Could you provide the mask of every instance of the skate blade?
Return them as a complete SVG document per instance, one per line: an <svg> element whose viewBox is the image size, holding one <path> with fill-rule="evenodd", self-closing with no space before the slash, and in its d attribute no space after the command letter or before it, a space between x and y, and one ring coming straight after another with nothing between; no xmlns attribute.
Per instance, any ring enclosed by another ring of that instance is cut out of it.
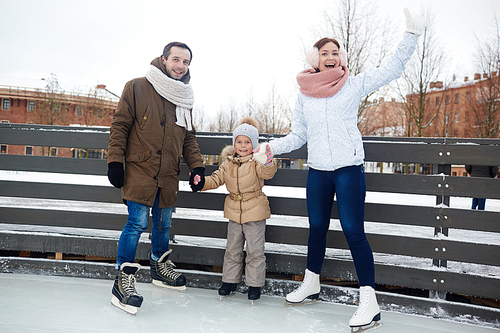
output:
<svg viewBox="0 0 500 333"><path fill-rule="evenodd" d="M186 289L187 289L185 285L183 286L172 286L165 283L161 281L157 280L152 280L152 282L154 285L162 288L176 290L182 292L186 291Z"/></svg>
<svg viewBox="0 0 500 333"><path fill-rule="evenodd" d="M306 298L301 302L297 302L297 303L285 301L285 306L288 307L295 306L299 306L310 305L315 303L322 302L322 299L318 298L319 299L310 299Z"/></svg>
<svg viewBox="0 0 500 333"><path fill-rule="evenodd" d="M127 313L135 316L137 312L138 308L137 307L121 303L117 297L113 295L111 302L114 306L126 312Z"/></svg>
<svg viewBox="0 0 500 333"><path fill-rule="evenodd" d="M231 291L231 293L229 295L223 296L220 295L220 301L223 301L235 295L236 292L235 291Z"/></svg>
<svg viewBox="0 0 500 333"><path fill-rule="evenodd" d="M378 321L375 321L374 320L373 325L369 326L355 327L351 327L351 333L361 333L371 331L376 329L382 326L384 324Z"/></svg>
<svg viewBox="0 0 500 333"><path fill-rule="evenodd" d="M251 306L253 306L257 303L254 303L258 300L250 300L251 304Z"/></svg>

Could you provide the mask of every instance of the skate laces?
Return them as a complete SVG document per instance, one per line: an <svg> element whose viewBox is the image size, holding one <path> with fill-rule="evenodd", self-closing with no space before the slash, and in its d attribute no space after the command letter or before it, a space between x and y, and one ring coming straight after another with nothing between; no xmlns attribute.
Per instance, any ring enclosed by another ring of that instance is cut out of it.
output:
<svg viewBox="0 0 500 333"><path fill-rule="evenodd" d="M360 289L360 300L358 308L354 314L353 317L361 316L365 314L368 309L370 302L370 288L366 288L362 287Z"/></svg>
<svg viewBox="0 0 500 333"><path fill-rule="evenodd" d="M135 287L136 278L135 278L134 274L127 274L123 272L121 272L122 276L121 277L121 281L122 289L128 294L133 293L137 293Z"/></svg>
<svg viewBox="0 0 500 333"><path fill-rule="evenodd" d="M301 294L302 292L308 288L312 281L312 274L306 274L302 283L299 287L293 291L292 292L293 295Z"/></svg>
<svg viewBox="0 0 500 333"><path fill-rule="evenodd" d="M158 262L158 267L160 271L161 275L163 275L169 278L169 279L176 280L181 274L175 271L173 268L176 265L170 260L166 260L168 261L162 262L163 263Z"/></svg>

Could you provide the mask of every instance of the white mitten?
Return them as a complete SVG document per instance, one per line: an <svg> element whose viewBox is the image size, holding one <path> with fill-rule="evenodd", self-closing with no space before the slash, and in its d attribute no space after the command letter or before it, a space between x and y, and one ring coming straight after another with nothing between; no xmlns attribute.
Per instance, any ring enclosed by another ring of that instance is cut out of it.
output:
<svg viewBox="0 0 500 333"><path fill-rule="evenodd" d="M424 32L424 21L421 15L414 15L412 16L409 9L405 7L404 11L406 16L406 23L407 27L406 32L408 32L419 36L420 35Z"/></svg>
<svg viewBox="0 0 500 333"><path fill-rule="evenodd" d="M272 148L270 144L266 142L261 144L253 151L254 155L254 159L259 163L263 165L267 166L271 165L273 161L273 157L274 153Z"/></svg>

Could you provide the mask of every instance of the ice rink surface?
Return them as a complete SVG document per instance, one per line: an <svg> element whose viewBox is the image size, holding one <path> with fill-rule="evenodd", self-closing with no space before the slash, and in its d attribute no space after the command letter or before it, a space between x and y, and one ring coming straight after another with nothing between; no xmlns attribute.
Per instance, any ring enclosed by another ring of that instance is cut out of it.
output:
<svg viewBox="0 0 500 333"><path fill-rule="evenodd" d="M342 305L324 302L306 306L284 307L284 298L264 296L252 306L245 295L240 293L224 301L220 301L216 290L189 288L184 292L162 289L151 284L137 283L137 291L144 296L144 301L136 316L130 315L110 305L112 281L84 278L0 273L0 332L16 333L21 332L172 332L189 332L268 333L303 333L307 332L322 333L350 332L348 322L356 308L352 306ZM419 316L388 312L382 312L383 326L371 332L384 333L469 333L480 332L488 333L499 332L499 329L471 325Z"/></svg>

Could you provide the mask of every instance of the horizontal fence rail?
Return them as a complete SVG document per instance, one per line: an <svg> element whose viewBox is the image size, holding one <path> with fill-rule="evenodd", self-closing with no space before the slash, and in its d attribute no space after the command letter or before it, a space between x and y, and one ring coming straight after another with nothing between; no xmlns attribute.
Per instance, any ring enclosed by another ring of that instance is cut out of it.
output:
<svg viewBox="0 0 500 333"><path fill-rule="evenodd" d="M449 230L491 233L498 235L500 231L500 211L476 211L452 208L445 205L420 206L393 204L389 203L365 203L365 222L383 225L385 229L398 228L427 228L428 236L414 235L410 232L367 233L368 238L376 257L376 283L382 284L500 299L500 277L453 271L446 266L451 262L500 268L500 245L480 242L476 239L458 240L446 236ZM107 168L106 161L98 159L50 157L0 154L0 172L16 174L41 172L40 180L28 182L19 177L13 180L0 180L0 197L22 200L46 199L48 207L26 207L22 205L0 205L0 224L24 226L41 226L79 230L99 230L120 232L126 222L126 214L58 209L50 209L50 200L80 203L101 203L122 206L120 191L109 185L47 183L44 174L55 173L79 175L106 176ZM378 162L437 164L441 170L447 170L454 164L500 165L500 139L381 138L363 137L367 161ZM171 259L181 263L222 266L225 245L216 245L212 240L225 240L227 222L220 216L226 194L213 192L195 193L180 191L176 205L179 208L220 212L217 218L174 217L171 233L179 242L171 244L175 249ZM418 195L436 197L437 202L447 202L442 198L457 197L500 199L500 179L454 177L444 173L429 175L366 173L367 190L373 192ZM16 124L0 124L0 144L76 148L107 149L110 129ZM78 235L41 234L0 230L0 249L17 251L54 252L111 257L116 256L117 237L94 237ZM293 226L268 224L266 231L267 271L273 273L302 274L306 264L307 226ZM307 218L306 199L297 197L287 197L287 188L305 188L308 170L279 169L274 178L265 182L266 186L279 186L279 196L269 196L273 217ZM321 276L346 281L356 281L354 266L350 258L346 241L341 230L331 229L328 234L327 246L334 254L327 252ZM227 133L203 133L197 133L200 149L204 155L218 155L225 145L231 144L231 135ZM307 146L277 158L306 159ZM147 259L148 242L139 244L137 259ZM180 179L187 182L189 170L186 165L182 165ZM260 141L272 140L280 135L261 135ZM206 175L211 174L218 166L206 165ZM339 219L335 202L331 218ZM195 245L182 242L184 238L197 240ZM379 259L387 257L396 258L396 263ZM410 263L419 261L429 264L415 266ZM435 236L435 230L442 231Z"/></svg>

